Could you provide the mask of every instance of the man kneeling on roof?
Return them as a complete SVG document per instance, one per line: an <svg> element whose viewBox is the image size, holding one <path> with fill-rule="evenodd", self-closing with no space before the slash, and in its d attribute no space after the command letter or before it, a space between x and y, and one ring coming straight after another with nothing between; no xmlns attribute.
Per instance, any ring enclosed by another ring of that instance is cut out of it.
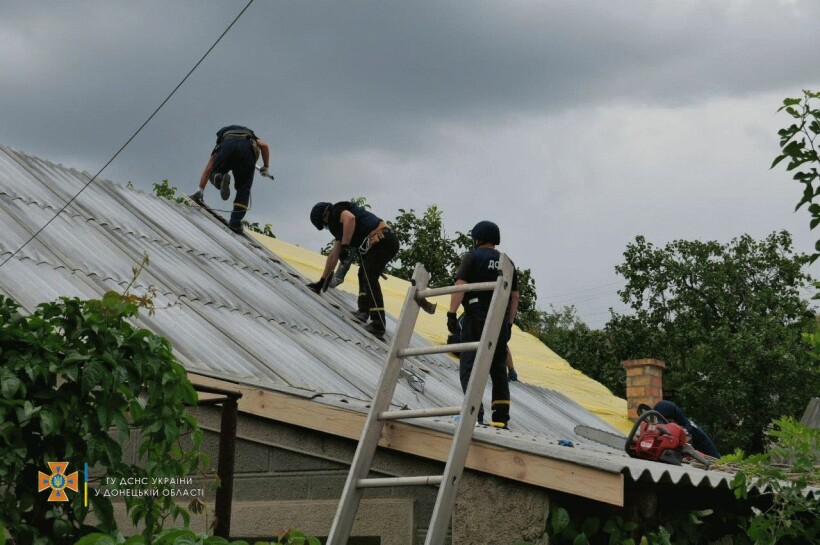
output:
<svg viewBox="0 0 820 545"><path fill-rule="evenodd" d="M518 282L517 272L514 267L510 298L505 316L494 352L490 372L492 383L492 426L507 429L510 417L510 398L507 367L507 346L519 303ZM463 255L456 277L455 285L459 284L495 281L501 273L499 265L501 253L495 248L500 242L500 230L495 223L488 221L480 221L470 232L475 248ZM452 293L447 324L450 333L455 334L459 329L457 314L458 307L463 304L465 310L461 332L461 342L474 342L480 340L493 295L491 291L470 292L465 296L465 292ZM463 391L466 391L476 355L475 351L470 350L460 353L460 379ZM478 423L483 423L483 405L479 407Z"/></svg>
<svg viewBox="0 0 820 545"><path fill-rule="evenodd" d="M310 220L319 231L327 227L336 240L327 258L321 279L307 286L318 295L328 288L335 267L339 260L346 261L351 251L358 252L360 263L358 276L359 284L358 311L352 315L360 322L366 323L365 330L380 338L384 335L386 322L383 296L380 284L380 277L389 263L399 251L399 242L397 237L384 221L365 209L350 202L343 201L334 204L327 202L319 202L311 209Z"/></svg>

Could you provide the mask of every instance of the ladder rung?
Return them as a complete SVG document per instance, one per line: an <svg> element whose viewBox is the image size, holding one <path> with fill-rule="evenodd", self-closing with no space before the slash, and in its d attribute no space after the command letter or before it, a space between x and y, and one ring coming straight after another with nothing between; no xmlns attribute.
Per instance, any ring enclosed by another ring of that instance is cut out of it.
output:
<svg viewBox="0 0 820 545"><path fill-rule="evenodd" d="M479 291L486 291L495 290L497 283L495 282L480 282L478 283L468 283L437 288L424 289L416 292L415 298L418 299L427 299L426 298L462 292Z"/></svg>
<svg viewBox="0 0 820 545"><path fill-rule="evenodd" d="M453 352L477 351L481 342L470 342L468 343L460 343L413 348L403 349L398 351L398 357L402 358L406 357L433 354Z"/></svg>
<svg viewBox="0 0 820 545"><path fill-rule="evenodd" d="M443 481L443 476L439 475L432 476L401 477L389 478L382 478L360 479L356 481L357 488L371 488L382 487L405 486L434 485L438 485Z"/></svg>
<svg viewBox="0 0 820 545"><path fill-rule="evenodd" d="M461 406L454 406L452 407L441 407L424 409L410 410L388 411L379 413L378 418L380 420L393 420L428 417L454 415L460 414Z"/></svg>

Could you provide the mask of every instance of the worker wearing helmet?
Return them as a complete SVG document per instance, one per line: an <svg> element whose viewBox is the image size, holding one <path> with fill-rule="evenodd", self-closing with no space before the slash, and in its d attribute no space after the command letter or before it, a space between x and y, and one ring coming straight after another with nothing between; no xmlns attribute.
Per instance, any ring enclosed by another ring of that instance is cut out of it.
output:
<svg viewBox="0 0 820 545"><path fill-rule="evenodd" d="M510 298L501 331L495 346L490 372L492 383L492 416L491 425L500 428L507 428L510 417L510 398L507 367L507 345L519 303L518 282L517 273L514 268ZM495 281L501 273L499 264L501 255L496 247L500 242L500 230L495 223L488 221L480 221L470 232L475 247L464 255L456 275L456 285L468 283L487 282ZM461 342L474 342L480 340L491 302L492 291L467 292L452 293L448 315L448 329L452 334L459 330L457 315L458 308L463 304L465 310L461 334ZM476 351L465 351L460 354L460 379L463 391L466 391L476 355ZM478 422L483 424L483 405L478 413Z"/></svg>
<svg viewBox="0 0 820 545"><path fill-rule="evenodd" d="M237 125L231 125L218 130L216 145L200 178L198 190L189 197L199 204L204 205L204 191L208 181L220 190L221 200L227 200L230 195L231 172L233 172L236 192L229 224L230 229L238 233L244 232L241 223L249 207L250 195L257 159L261 152L263 163L260 174L270 177L268 172L269 164L269 146L265 141L257 137L251 129Z"/></svg>
<svg viewBox="0 0 820 545"><path fill-rule="evenodd" d="M327 289L338 260L346 261L350 252L358 252L360 261L358 277L359 283L358 311L353 315L357 320L366 323L365 329L379 338L383 338L386 323L383 296L380 284L380 278L388 263L395 257L399 249L399 242L397 237L384 221L362 207L346 201L333 204L326 202L319 202L311 209L310 220L319 231L327 227L336 240L327 258L322 279L307 286L318 294Z"/></svg>

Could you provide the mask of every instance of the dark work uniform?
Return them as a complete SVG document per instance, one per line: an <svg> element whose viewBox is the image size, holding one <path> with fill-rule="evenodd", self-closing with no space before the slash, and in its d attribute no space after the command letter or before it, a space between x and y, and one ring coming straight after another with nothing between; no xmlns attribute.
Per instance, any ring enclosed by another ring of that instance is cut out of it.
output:
<svg viewBox="0 0 820 545"><path fill-rule="evenodd" d="M663 415L668 421L673 422L685 428L692 440L692 444L693 448L709 456L720 458L720 453L708 434L684 414L680 407L670 401L665 400L657 402L653 409Z"/></svg>
<svg viewBox="0 0 820 545"><path fill-rule="evenodd" d="M234 185L236 192L230 222L230 226L239 226L247 211L254 174L258 151L256 144L257 137L252 130L242 126L232 125L218 130L216 146L213 151L214 163L209 178L213 183L213 178L216 173L224 174L231 170L234 178Z"/></svg>
<svg viewBox="0 0 820 545"><path fill-rule="evenodd" d="M492 424L506 425L510 418L510 396L506 364L507 346L509 339L509 303L495 349L490 370L490 377L492 381ZM488 248L475 248L464 255L456 275L456 280L463 280L469 283L495 281L501 272L499 267L500 251ZM489 309L492 296L492 291L466 292L462 303L465 309L461 334L461 342L475 342L480 340ZM463 391L466 391L476 355L476 351L468 351L460 353L460 379ZM514 272L512 281L511 292L518 292L518 282L517 273L513 267ZM478 421L483 422L483 405L479 410Z"/></svg>
<svg viewBox="0 0 820 545"><path fill-rule="evenodd" d="M329 217L328 228L336 240L342 241L343 227L341 220L342 211L348 211L355 216L355 228L350 243L351 251L359 252L360 264L358 276L359 284L358 311L370 312L370 320L385 327L384 299L380 285L380 278L390 260L397 254L399 247L398 239L391 229L385 226L381 219L365 209L349 202L338 202L332 206ZM369 243L365 242L373 232L379 229L379 240L371 240Z"/></svg>

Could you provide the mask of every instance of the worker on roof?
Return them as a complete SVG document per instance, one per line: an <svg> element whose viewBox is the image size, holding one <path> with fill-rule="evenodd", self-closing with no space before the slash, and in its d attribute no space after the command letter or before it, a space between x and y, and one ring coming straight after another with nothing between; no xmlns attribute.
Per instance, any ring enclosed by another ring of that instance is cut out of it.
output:
<svg viewBox="0 0 820 545"><path fill-rule="evenodd" d="M721 458L720 454L712 439L705 431L686 415L680 407L671 401L663 400L656 403L653 410L661 414L667 421L676 423L685 429L691 440L692 447L697 450L709 456L716 458Z"/></svg>
<svg viewBox="0 0 820 545"><path fill-rule="evenodd" d="M492 383L492 426L507 429L510 417L510 397L507 367L507 346L511 333L512 325L516 315L519 301L517 273L514 269L511 287L511 293L501 330L494 351L490 372ZM499 265L501 254L495 247L500 244L500 229L495 223L488 221L480 221L470 232L475 247L464 255L456 275L455 285L459 284L495 281L502 272ZM452 293L447 320L448 331L454 334L460 330L457 315L458 308L463 304L465 310L461 330L461 342L475 342L480 340L492 297L492 291L468 292ZM463 391L466 391L476 355L476 351L466 351L460 353L460 379ZM478 422L483 423L483 405L479 407Z"/></svg>
<svg viewBox="0 0 820 545"><path fill-rule="evenodd" d="M241 223L249 207L250 195L257 160L261 152L263 163L260 174L270 177L269 170L269 145L248 128L237 124L221 128L217 133L216 145L200 178L198 190L189 197L200 205L204 205L204 191L208 181L220 190L221 200L228 200L230 195L231 171L233 173L236 192L229 224L230 229L241 234L243 230Z"/></svg>
<svg viewBox="0 0 820 545"><path fill-rule="evenodd" d="M317 229L321 230L327 227L336 240L328 256L321 279L307 286L317 294L326 290L330 283L333 272L338 260L346 261L349 257L350 252L358 252L360 263L358 276L359 284L358 311L352 315L357 320L366 324L365 330L382 339L385 332L386 321L383 296L380 284L380 278L389 262L395 257L399 249L399 242L397 237L384 221L364 208L349 202L344 201L333 204L326 202L318 202L310 211L310 220Z"/></svg>

